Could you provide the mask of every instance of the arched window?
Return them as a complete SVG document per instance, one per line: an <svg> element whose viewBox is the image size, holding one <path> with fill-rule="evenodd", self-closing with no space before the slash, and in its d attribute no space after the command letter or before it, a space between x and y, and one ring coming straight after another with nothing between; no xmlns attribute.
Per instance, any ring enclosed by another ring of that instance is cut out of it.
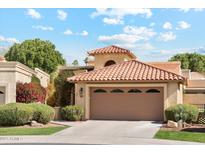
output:
<svg viewBox="0 0 205 154"><path fill-rule="evenodd" d="M4 94L1 90L0 93L0 94Z"/></svg>
<svg viewBox="0 0 205 154"><path fill-rule="evenodd" d="M107 91L103 89L97 89L93 92L96 93L107 93Z"/></svg>
<svg viewBox="0 0 205 154"><path fill-rule="evenodd" d="M105 67L115 64L116 64L116 62L112 60L110 60L106 62L104 66Z"/></svg>
<svg viewBox="0 0 205 154"><path fill-rule="evenodd" d="M138 89L131 89L127 92L130 93L141 93L142 91Z"/></svg>
<svg viewBox="0 0 205 154"><path fill-rule="evenodd" d="M110 92L113 93L124 93L124 91L120 89L114 89Z"/></svg>
<svg viewBox="0 0 205 154"><path fill-rule="evenodd" d="M156 89L150 89L145 92L147 93L160 93L160 91Z"/></svg>

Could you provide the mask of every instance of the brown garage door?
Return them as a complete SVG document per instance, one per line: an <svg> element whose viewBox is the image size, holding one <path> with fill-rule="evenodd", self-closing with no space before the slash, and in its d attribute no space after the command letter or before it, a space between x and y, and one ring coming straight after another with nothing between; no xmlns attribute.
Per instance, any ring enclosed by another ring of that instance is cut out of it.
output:
<svg viewBox="0 0 205 154"><path fill-rule="evenodd" d="M108 88L102 87L104 88L91 88L91 95L90 114L90 118L93 119L99 119L122 120L163 120L163 88L157 87L146 88L144 87L138 88L140 87L134 88L123 87L113 88Z"/></svg>

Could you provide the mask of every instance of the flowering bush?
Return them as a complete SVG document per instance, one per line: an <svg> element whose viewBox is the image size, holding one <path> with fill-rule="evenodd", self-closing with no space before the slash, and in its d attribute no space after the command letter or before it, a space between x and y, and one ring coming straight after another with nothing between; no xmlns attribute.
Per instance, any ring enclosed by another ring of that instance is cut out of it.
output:
<svg viewBox="0 0 205 154"><path fill-rule="evenodd" d="M46 89L41 86L40 84L34 83L17 83L16 92L16 100L17 102L26 103L39 102L44 103L46 98Z"/></svg>

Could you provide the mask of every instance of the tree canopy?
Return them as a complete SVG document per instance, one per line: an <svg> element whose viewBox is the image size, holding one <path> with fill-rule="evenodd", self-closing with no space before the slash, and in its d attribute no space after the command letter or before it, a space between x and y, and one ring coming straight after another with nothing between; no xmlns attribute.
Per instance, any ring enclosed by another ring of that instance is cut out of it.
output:
<svg viewBox="0 0 205 154"><path fill-rule="evenodd" d="M205 72L205 55L200 54L196 53L184 53L182 54L177 54L172 57L171 57L169 61L180 61L181 63L182 70L183 69L191 69L189 70L203 73Z"/></svg>
<svg viewBox="0 0 205 154"><path fill-rule="evenodd" d="M5 55L6 60L11 61L18 61L26 65L31 68L35 68L35 67L39 68L48 73L50 73L54 72L57 68L58 65L63 65L65 64L65 60L63 59L62 54L58 51L56 49L55 45L49 41L46 41L38 39L34 39L32 40L25 40L25 41L21 43L17 43L13 45Z"/></svg>
<svg viewBox="0 0 205 154"><path fill-rule="evenodd" d="M77 66L79 66L79 64L78 60L74 60L72 63L72 65Z"/></svg>

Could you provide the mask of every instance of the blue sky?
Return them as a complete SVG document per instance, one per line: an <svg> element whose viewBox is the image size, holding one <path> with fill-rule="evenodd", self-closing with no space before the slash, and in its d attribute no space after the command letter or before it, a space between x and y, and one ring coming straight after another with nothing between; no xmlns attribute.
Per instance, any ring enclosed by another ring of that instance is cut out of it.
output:
<svg viewBox="0 0 205 154"><path fill-rule="evenodd" d="M177 53L186 52L194 52L205 53L204 47L205 45L205 10L201 9L71 9L0 9L0 50L5 50L15 42L21 42L27 39L39 38L45 40L49 40L55 44L57 49L61 52L68 63L72 63L73 60L78 59L82 65L86 56L86 52L93 49L113 44L130 49L143 61L166 61L171 56Z"/></svg>

